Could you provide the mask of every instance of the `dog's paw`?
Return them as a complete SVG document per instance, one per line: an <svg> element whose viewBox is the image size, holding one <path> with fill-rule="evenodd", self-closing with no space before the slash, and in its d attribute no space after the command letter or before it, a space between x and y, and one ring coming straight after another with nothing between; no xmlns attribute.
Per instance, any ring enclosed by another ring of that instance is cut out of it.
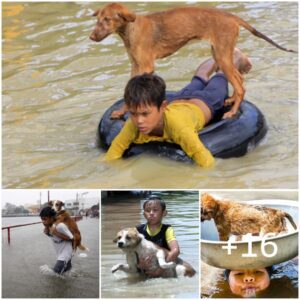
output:
<svg viewBox="0 0 300 300"><path fill-rule="evenodd" d="M173 268L177 265L173 262L167 262L169 263L161 264L160 266L161 268L166 269Z"/></svg>
<svg viewBox="0 0 300 300"><path fill-rule="evenodd" d="M116 110L112 112L110 116L110 119L122 119L124 117L125 113L123 110Z"/></svg>
<svg viewBox="0 0 300 300"><path fill-rule="evenodd" d="M231 111L226 112L223 116L222 119L226 119L234 117L236 114L236 112L235 112L231 110Z"/></svg>
<svg viewBox="0 0 300 300"><path fill-rule="evenodd" d="M122 265L123 264L118 264L114 266L113 266L111 270L112 273L114 273L120 269Z"/></svg>

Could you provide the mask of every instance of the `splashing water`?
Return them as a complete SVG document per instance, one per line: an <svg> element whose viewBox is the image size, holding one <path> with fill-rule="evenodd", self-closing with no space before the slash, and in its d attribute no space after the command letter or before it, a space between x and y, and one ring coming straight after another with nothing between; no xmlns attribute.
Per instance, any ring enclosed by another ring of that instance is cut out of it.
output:
<svg viewBox="0 0 300 300"><path fill-rule="evenodd" d="M40 272L44 275L50 276L54 276L59 278L64 279L72 277L72 278L76 277L80 277L80 274L74 270L72 270L62 273L64 274L59 274L55 272L54 271L54 270L47 265L42 265L44 266L40 266Z"/></svg>
<svg viewBox="0 0 300 300"><path fill-rule="evenodd" d="M60 277L63 278L63 276L58 274L54 272L54 270L47 265L42 265L44 266L40 266L40 272L45 275L52 276Z"/></svg>
<svg viewBox="0 0 300 300"><path fill-rule="evenodd" d="M85 253L80 253L79 252L78 257L85 258L89 256Z"/></svg>

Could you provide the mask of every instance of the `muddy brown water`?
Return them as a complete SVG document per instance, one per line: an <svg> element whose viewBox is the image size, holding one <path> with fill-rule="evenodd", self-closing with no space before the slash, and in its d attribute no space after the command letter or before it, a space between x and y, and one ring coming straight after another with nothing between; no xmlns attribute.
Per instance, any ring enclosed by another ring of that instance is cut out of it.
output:
<svg viewBox="0 0 300 300"><path fill-rule="evenodd" d="M115 35L110 36L100 43L91 42L88 37L95 23L91 15L95 9L105 3L86 2L5 2L2 6L3 43L2 78L2 123L3 187L12 188L182 188L296 188L298 180L298 56L278 50L266 42L255 37L245 30L241 30L238 46L250 56L253 62L253 70L246 77L245 85L247 90L246 98L256 104L265 115L269 126L269 132L263 144L244 157L224 160L218 159L214 170L204 170L196 166L151 156L142 156L107 164L101 161L105 153L96 146L96 131L98 123L105 110L122 96L125 85L129 78L130 68L128 57L120 39ZM298 2L211 2L201 4L208 7L216 7L237 14L280 44L289 48L297 49L298 39ZM156 72L165 79L169 90L178 90L188 82L198 64L210 56L210 48L206 42L189 44L171 56L156 63ZM127 4L129 8L142 14L184 5L199 6L194 2L136 2Z"/></svg>

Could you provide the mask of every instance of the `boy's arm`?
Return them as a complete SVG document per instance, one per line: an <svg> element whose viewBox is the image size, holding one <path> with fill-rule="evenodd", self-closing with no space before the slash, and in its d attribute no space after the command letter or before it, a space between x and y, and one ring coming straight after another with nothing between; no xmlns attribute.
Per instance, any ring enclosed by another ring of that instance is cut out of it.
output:
<svg viewBox="0 0 300 300"><path fill-rule="evenodd" d="M166 256L166 262L168 262L175 261L178 257L180 253L180 249L174 233L173 227L170 226L166 231L166 238L170 251L169 250Z"/></svg>
<svg viewBox="0 0 300 300"><path fill-rule="evenodd" d="M124 126L119 133L115 138L112 143L105 156L105 159L109 161L114 160L121 158L126 149L128 149L130 145L134 140L137 134L137 129L134 125L130 119L128 120L127 120Z"/></svg>
<svg viewBox="0 0 300 300"><path fill-rule="evenodd" d="M51 234L56 236L64 240L68 241L73 239L73 235L66 225L64 223L60 223L55 226L52 226L50 230Z"/></svg>
<svg viewBox="0 0 300 300"><path fill-rule="evenodd" d="M204 145L199 138L198 133L191 127L187 126L178 130L178 132L174 135L173 135L172 139L175 143L179 144L185 153L190 157L199 165L203 167L212 167L214 164L214 158L208 149Z"/></svg>

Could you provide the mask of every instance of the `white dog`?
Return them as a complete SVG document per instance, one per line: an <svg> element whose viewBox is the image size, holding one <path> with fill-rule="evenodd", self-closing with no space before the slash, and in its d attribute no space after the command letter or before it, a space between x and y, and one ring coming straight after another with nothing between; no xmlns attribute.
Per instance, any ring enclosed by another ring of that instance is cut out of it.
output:
<svg viewBox="0 0 300 300"><path fill-rule="evenodd" d="M196 273L195 270L186 263L180 259L176 262L165 262L165 253L163 249L152 242L145 239L143 235L138 232L136 228L128 228L122 230L118 232L117 237L112 241L118 244L117 245L126 255L127 264L118 264L113 267L112 270L113 273L119 270L123 271L127 273L136 274L140 273L140 269L138 267L138 262L149 257L154 257L151 260L152 266L146 271L154 271L159 267L165 270L163 271L162 277L192 276Z"/></svg>

